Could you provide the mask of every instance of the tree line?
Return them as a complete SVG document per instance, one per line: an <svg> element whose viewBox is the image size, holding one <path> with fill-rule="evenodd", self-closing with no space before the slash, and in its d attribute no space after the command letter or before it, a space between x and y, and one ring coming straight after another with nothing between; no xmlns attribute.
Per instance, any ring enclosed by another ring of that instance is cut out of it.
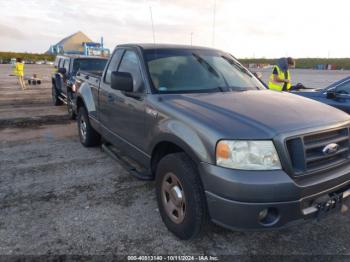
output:
<svg viewBox="0 0 350 262"><path fill-rule="evenodd" d="M337 68L335 69L340 69L349 70L350 68L350 58L298 58L300 59L296 59L296 68L305 69L309 69L314 68L318 65L322 64L323 65L329 65L327 64L333 65ZM276 64L276 59L266 59L262 58L260 59L239 59L240 62L245 65L251 64L272 65Z"/></svg>
<svg viewBox="0 0 350 262"><path fill-rule="evenodd" d="M37 61L54 61L55 57L54 55L44 54L26 53L8 52L0 52L0 60L3 60L3 62L7 62L11 60L13 58L21 58L24 60L36 62Z"/></svg>
<svg viewBox="0 0 350 262"><path fill-rule="evenodd" d="M322 64L326 65L327 64L335 65L336 69L346 69L350 70L350 58L300 58L296 60L296 68L306 69L315 68L317 65ZM54 61L55 57L54 55L44 54L27 53L7 52L0 52L0 60L3 60L3 62L9 62L13 58L21 58L24 60L36 62L37 61ZM276 63L276 59L255 58L253 59L243 58L245 59L238 59L241 63L246 65L251 64L255 64L272 65Z"/></svg>

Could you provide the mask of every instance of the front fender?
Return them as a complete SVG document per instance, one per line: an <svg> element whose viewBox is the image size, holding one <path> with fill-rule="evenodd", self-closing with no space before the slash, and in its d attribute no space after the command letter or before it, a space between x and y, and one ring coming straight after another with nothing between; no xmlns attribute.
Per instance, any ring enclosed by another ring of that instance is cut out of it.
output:
<svg viewBox="0 0 350 262"><path fill-rule="evenodd" d="M57 91L61 92L63 84L64 84L63 81L63 80L60 74L56 73L52 79L52 81L56 89L56 91Z"/></svg>
<svg viewBox="0 0 350 262"><path fill-rule="evenodd" d="M92 91L90 85L87 83L82 83L77 92L77 96L82 100L89 115L92 116L97 117L96 107Z"/></svg>
<svg viewBox="0 0 350 262"><path fill-rule="evenodd" d="M197 163L202 162L211 163L213 162L211 153L210 146L204 142L205 140L200 134L185 124L179 121L175 120L170 120L162 122L157 128L157 131L153 133L152 137L152 141L150 144L150 152L152 152L159 143L165 142L169 142L175 144L182 149Z"/></svg>

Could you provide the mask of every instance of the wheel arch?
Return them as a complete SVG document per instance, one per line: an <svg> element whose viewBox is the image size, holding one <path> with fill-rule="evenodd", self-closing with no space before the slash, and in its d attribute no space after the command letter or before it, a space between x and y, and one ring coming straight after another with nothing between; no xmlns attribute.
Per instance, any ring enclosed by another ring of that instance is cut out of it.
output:
<svg viewBox="0 0 350 262"><path fill-rule="evenodd" d="M79 108L83 107L86 108L83 98L79 95L78 95L76 99L76 106L77 112L79 112Z"/></svg>
<svg viewBox="0 0 350 262"><path fill-rule="evenodd" d="M153 176L155 176L157 166L160 160L164 157L169 154L175 153L182 152L188 155L190 159L192 159L195 163L199 163L200 161L199 157L196 154L187 144L180 140L176 138L170 138L170 137L167 139L158 141L158 142L154 144L151 155L150 165L151 171Z"/></svg>
<svg viewBox="0 0 350 262"><path fill-rule="evenodd" d="M84 105L89 115L96 115L96 108L94 99L93 94L91 88L88 83L83 83L80 87L77 93L77 108L79 108L79 106Z"/></svg>

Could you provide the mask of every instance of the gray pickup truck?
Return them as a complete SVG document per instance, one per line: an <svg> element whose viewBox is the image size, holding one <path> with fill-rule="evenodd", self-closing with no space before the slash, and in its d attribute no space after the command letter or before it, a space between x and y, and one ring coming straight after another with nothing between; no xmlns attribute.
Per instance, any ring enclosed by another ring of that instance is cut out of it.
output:
<svg viewBox="0 0 350 262"><path fill-rule="evenodd" d="M146 44L117 45L101 77L82 73L78 78L79 83L77 99L78 126L81 143L85 146L96 146L102 142L107 151L125 162L136 164L130 170L141 179L155 180L156 193L160 214L168 229L181 239L189 239L198 235L209 221L233 230L254 230L280 228L320 217L335 210L347 210L346 201L350 195L350 120L349 115L334 108L309 99L290 94L269 91L230 54L217 50L199 47Z"/></svg>

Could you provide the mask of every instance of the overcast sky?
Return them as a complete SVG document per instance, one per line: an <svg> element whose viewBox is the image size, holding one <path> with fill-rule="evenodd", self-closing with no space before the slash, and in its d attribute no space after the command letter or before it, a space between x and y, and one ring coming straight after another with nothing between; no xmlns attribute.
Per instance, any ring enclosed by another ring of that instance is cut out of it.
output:
<svg viewBox="0 0 350 262"><path fill-rule="evenodd" d="M213 46L213 14L215 0L59 0L0 0L0 51L9 51L45 52L51 44L57 43L61 38L81 30L93 40L98 41L103 35L107 47L113 49L116 44L153 41L150 11L150 6L152 7L155 30L156 42L167 43L190 44L192 31L194 45ZM279 57L283 56L306 57L350 57L349 36L349 24L350 0L295 0L291 1L259 0L216 0L216 19L214 47L225 50L240 58L249 57Z"/></svg>

